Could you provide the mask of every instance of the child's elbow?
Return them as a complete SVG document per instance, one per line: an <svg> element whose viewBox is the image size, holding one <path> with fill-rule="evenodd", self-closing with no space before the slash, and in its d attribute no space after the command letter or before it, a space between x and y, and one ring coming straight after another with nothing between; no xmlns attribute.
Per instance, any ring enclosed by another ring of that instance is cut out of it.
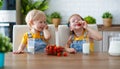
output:
<svg viewBox="0 0 120 69"><path fill-rule="evenodd" d="M45 37L46 40L49 40L51 37L51 35L47 35L49 36Z"/></svg>
<svg viewBox="0 0 120 69"><path fill-rule="evenodd" d="M99 41L103 39L102 35L101 37L100 35L97 40Z"/></svg>

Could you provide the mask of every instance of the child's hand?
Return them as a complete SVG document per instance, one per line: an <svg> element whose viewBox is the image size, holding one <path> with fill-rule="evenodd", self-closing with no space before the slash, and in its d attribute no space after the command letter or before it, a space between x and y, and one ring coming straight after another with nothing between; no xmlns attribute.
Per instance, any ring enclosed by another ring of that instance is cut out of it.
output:
<svg viewBox="0 0 120 69"><path fill-rule="evenodd" d="M68 52L72 54L75 54L76 52L77 51L73 48L69 48Z"/></svg>
<svg viewBox="0 0 120 69"><path fill-rule="evenodd" d="M16 50L18 51L13 52L13 54L23 54L24 52L20 50Z"/></svg>
<svg viewBox="0 0 120 69"><path fill-rule="evenodd" d="M44 29L48 29L48 25L46 23Z"/></svg>
<svg viewBox="0 0 120 69"><path fill-rule="evenodd" d="M88 26L86 21L83 21L81 22L84 29L86 29Z"/></svg>

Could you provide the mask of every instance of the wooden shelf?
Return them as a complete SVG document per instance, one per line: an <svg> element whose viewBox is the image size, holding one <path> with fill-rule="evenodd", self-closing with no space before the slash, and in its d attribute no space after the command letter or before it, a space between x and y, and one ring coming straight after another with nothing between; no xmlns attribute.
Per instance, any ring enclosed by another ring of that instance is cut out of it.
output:
<svg viewBox="0 0 120 69"><path fill-rule="evenodd" d="M98 30L101 31L120 31L120 25L113 25L110 27L105 27L102 25L98 25Z"/></svg>

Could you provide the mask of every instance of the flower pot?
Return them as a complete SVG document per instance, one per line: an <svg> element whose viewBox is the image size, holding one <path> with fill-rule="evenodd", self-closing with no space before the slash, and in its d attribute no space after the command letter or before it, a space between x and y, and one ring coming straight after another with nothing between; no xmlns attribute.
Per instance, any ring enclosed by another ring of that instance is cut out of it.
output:
<svg viewBox="0 0 120 69"><path fill-rule="evenodd" d="M106 19L103 19L103 23L105 27L111 27L112 25L112 19L108 18L104 18Z"/></svg>
<svg viewBox="0 0 120 69"><path fill-rule="evenodd" d="M4 53L0 53L0 68L4 67Z"/></svg>
<svg viewBox="0 0 120 69"><path fill-rule="evenodd" d="M53 17L52 22L55 26L57 28L60 23L60 19L58 18L54 18Z"/></svg>

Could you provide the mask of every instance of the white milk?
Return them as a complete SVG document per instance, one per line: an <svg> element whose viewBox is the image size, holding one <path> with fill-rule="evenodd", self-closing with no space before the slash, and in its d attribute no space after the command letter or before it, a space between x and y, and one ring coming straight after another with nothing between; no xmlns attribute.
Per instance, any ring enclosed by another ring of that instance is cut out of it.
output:
<svg viewBox="0 0 120 69"><path fill-rule="evenodd" d="M28 47L28 52L33 53L34 53L34 48L32 47Z"/></svg>
<svg viewBox="0 0 120 69"><path fill-rule="evenodd" d="M29 38L28 41L28 52L33 53L34 55L35 50L34 49L35 39L31 38Z"/></svg>
<svg viewBox="0 0 120 69"><path fill-rule="evenodd" d="M89 46L90 48L90 43L85 43L87 42L83 43L83 54L89 54L90 52L89 48L90 50Z"/></svg>
<svg viewBox="0 0 120 69"><path fill-rule="evenodd" d="M119 55L120 57L120 41L110 41L109 51L108 51L110 55L117 55L115 56Z"/></svg>
<svg viewBox="0 0 120 69"><path fill-rule="evenodd" d="M55 34L56 40L56 46L59 46L59 37L58 39L59 34L58 31L55 31L56 36Z"/></svg>

